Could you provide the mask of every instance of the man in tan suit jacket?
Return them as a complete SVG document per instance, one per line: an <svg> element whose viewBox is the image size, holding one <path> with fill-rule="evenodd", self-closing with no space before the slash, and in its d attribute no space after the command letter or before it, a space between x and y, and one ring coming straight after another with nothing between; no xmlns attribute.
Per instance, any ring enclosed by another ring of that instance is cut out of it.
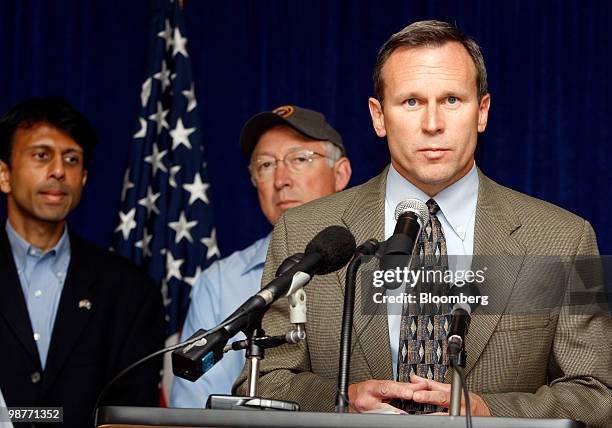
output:
<svg viewBox="0 0 612 428"><path fill-rule="evenodd" d="M477 134L485 130L490 102L483 59L477 44L449 24L432 21L414 23L390 38L380 51L374 73L376 98L368 100L374 128L379 137L387 137L393 170L432 198L461 179L473 168ZM610 314L572 314L565 308L527 316L501 311L485 314L475 311L465 345L468 357L465 372L470 393L470 414L479 415L566 418L582 420L593 426L610 426L612 407L612 363L608 338L612 329ZM478 192L474 220L473 255L500 256L481 292L502 309L529 292L539 268L529 264L531 256L561 256L569 259L599 254L594 233L588 222L560 208L500 186L478 171ZM332 411L335 403L340 330L346 269L313 279L306 289L308 300L307 342L268 350L263 362L259 388L260 396L296 401L307 411ZM263 276L263 285L272 280L277 267L287 256L301 251L318 232L330 224L344 225L353 233L358 244L370 238L385 239L385 199L389 168L365 184L285 212L275 226ZM443 383L412 376L407 383L394 382L387 316L372 315L362 311L362 282L357 283L349 398L352 411L392 408L389 402L397 398L448 407L450 395L449 370ZM264 330L272 336L290 330L286 302L277 302L264 317ZM570 281L548 283L552 290L565 292ZM245 393L245 372L236 383L239 392Z"/></svg>

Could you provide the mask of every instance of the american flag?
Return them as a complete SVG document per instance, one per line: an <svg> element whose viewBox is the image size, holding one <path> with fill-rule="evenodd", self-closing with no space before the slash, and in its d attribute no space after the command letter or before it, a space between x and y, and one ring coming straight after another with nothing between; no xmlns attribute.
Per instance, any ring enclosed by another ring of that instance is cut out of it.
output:
<svg viewBox="0 0 612 428"><path fill-rule="evenodd" d="M155 4L148 76L142 85L140 96L141 106L135 133L131 144L130 163L125 172L122 193L122 206L114 238L114 250L146 269L153 279L160 284L166 310L168 345L176 343L188 308L191 288L202 270L219 256L209 195L210 185L208 179L190 59L187 49L187 40L183 13L177 1L159 0ZM164 392L169 392L171 379L167 364L165 364Z"/></svg>

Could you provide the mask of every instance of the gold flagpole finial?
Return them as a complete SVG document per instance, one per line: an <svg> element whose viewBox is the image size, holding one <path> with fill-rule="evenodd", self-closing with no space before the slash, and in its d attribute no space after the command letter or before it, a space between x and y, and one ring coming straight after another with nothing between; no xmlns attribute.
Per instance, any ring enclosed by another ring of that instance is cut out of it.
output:
<svg viewBox="0 0 612 428"><path fill-rule="evenodd" d="M184 0L179 0L179 6L181 9L182 11L184 8Z"/></svg>

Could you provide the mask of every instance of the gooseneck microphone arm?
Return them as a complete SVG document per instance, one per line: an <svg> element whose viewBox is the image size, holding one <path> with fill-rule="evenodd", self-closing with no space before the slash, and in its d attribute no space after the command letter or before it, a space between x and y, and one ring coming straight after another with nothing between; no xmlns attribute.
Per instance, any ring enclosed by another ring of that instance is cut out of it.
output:
<svg viewBox="0 0 612 428"><path fill-rule="evenodd" d="M347 268L342 323L339 359L339 368L336 403L336 413L342 413L346 412L348 401L347 395L350 367L353 319L355 296L355 285L357 272L362 262L362 256L375 254L378 247L378 241L371 239L356 249L355 254Z"/></svg>

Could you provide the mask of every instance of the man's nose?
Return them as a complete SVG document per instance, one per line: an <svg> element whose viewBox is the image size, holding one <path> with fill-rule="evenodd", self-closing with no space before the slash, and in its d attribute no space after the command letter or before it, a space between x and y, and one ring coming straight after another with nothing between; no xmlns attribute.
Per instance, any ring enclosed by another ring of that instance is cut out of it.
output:
<svg viewBox="0 0 612 428"><path fill-rule="evenodd" d="M54 156L50 163L49 177L52 177L58 180L63 180L65 176L65 168L64 161L62 156Z"/></svg>
<svg viewBox="0 0 612 428"><path fill-rule="evenodd" d="M425 111L422 124L422 128L425 133L432 134L436 134L444 131L444 120L443 115L437 102L433 101L427 104Z"/></svg>
<svg viewBox="0 0 612 428"><path fill-rule="evenodd" d="M275 188L280 189L284 187L290 187L292 184L292 180L291 173L283 161L278 161L276 167L274 174L274 182Z"/></svg>

